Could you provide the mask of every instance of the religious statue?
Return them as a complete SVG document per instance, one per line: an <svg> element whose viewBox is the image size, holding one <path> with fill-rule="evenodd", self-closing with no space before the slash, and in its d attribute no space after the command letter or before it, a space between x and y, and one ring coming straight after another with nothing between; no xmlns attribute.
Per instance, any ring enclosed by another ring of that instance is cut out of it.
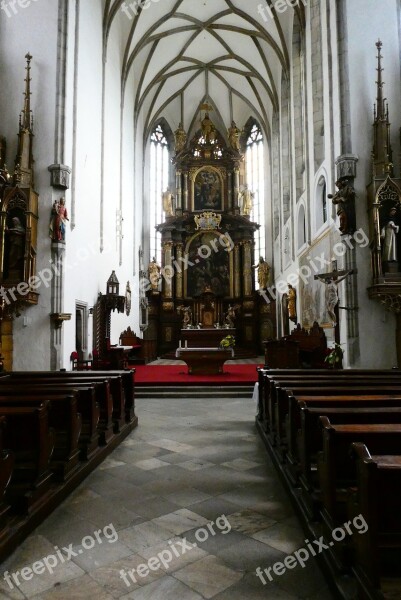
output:
<svg viewBox="0 0 401 600"><path fill-rule="evenodd" d="M159 281L161 278L161 268L158 264L155 257L154 256L152 260L149 264L148 269L149 280L151 285L151 288L153 292L157 292L158 291Z"/></svg>
<svg viewBox="0 0 401 600"><path fill-rule="evenodd" d="M270 270L270 266L269 265L261 255L257 264L251 267L258 270L258 275L257 273L258 279L259 289L264 290L268 287Z"/></svg>
<svg viewBox="0 0 401 600"><path fill-rule="evenodd" d="M51 214L51 218L50 222L49 231L50 236L53 241L65 241L66 226L66 222L69 221L67 210L65 206L65 199L61 197L59 201L54 201L52 208Z"/></svg>
<svg viewBox="0 0 401 600"><path fill-rule="evenodd" d="M254 193L249 190L247 184L245 184L242 190L239 195L240 213L245 216L250 216L253 207L253 203Z"/></svg>
<svg viewBox="0 0 401 600"><path fill-rule="evenodd" d="M201 121L201 125L202 131L203 136L207 142L212 142L215 140L216 136L216 131L214 126L209 116L208 112L206 112L205 115L204 119Z"/></svg>
<svg viewBox="0 0 401 600"><path fill-rule="evenodd" d="M174 197L169 187L168 186L166 191L162 193L162 199L163 211L165 212L166 216L173 216L174 212L173 211L173 199Z"/></svg>
<svg viewBox="0 0 401 600"><path fill-rule="evenodd" d="M240 131L237 127L235 122L233 121L232 120L231 126L228 130L228 138L230 147L234 150L238 152L240 151Z"/></svg>
<svg viewBox="0 0 401 600"><path fill-rule="evenodd" d="M338 285L349 275L353 273L353 270L350 270L340 277L336 278L332 276L320 276L316 275L315 277L321 280L326 286L325 294L326 308L328 315L332 322L332 326L335 327L337 324L337 319L335 309L339 301L338 290Z"/></svg>
<svg viewBox="0 0 401 600"><path fill-rule="evenodd" d="M396 207L392 207L389 212L387 219L387 221L381 230L382 255L382 259L383 263L397 262L398 258L397 247L397 235L399 232L400 227L395 223L395 218L397 210Z"/></svg>
<svg viewBox="0 0 401 600"><path fill-rule="evenodd" d="M288 318L295 323L297 322L297 313L296 304L297 296L295 288L290 284L288 284L287 304L288 310Z"/></svg>
<svg viewBox="0 0 401 600"><path fill-rule="evenodd" d="M180 306L178 310L178 311L183 317L182 328L185 329L189 328L192 324L192 311L190 306Z"/></svg>
<svg viewBox="0 0 401 600"><path fill-rule="evenodd" d="M186 132L185 131L181 122L180 121L178 128L175 132L174 134L175 138L175 150L177 154L181 152L184 148L186 144L187 136Z"/></svg>
<svg viewBox="0 0 401 600"><path fill-rule="evenodd" d="M349 183L348 178L341 178L336 183L338 190L334 195L331 194L327 196L337 208L337 212L340 222L339 228L342 235L354 233L356 226L355 203L355 190Z"/></svg>
<svg viewBox="0 0 401 600"><path fill-rule="evenodd" d="M228 307L228 310L225 317L225 325L229 327L230 328L235 328L236 312L239 308L239 305L236 305L232 306L231 303Z"/></svg>
<svg viewBox="0 0 401 600"><path fill-rule="evenodd" d="M17 275L16 272L20 270L21 264L24 257L25 245L25 229L21 223L20 219L17 217L13 217L11 221L13 226L9 227L6 227L5 231L9 241L9 246L8 261L7 265L9 273L9 276Z"/></svg>

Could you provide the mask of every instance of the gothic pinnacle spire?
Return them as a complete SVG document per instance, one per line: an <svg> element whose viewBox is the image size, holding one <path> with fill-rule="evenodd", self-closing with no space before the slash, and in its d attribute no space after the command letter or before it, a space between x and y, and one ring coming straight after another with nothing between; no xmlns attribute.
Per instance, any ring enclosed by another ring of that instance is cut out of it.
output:
<svg viewBox="0 0 401 600"><path fill-rule="evenodd" d="M393 171L389 115L388 105L386 105L386 99L383 94L384 84L382 75L383 73L382 61L383 57L381 52L383 44L379 39L376 45L378 51L377 60L377 100L374 109L374 144L373 153L374 173L376 177L384 177L389 174L392 175Z"/></svg>
<svg viewBox="0 0 401 600"><path fill-rule="evenodd" d="M32 113L30 103L31 92L30 87L31 79L30 74L31 68L30 64L32 59L32 55L28 52L25 57L27 61L26 72L25 84L24 99L24 106L22 112L21 111L20 126L21 128L27 130L32 130Z"/></svg>

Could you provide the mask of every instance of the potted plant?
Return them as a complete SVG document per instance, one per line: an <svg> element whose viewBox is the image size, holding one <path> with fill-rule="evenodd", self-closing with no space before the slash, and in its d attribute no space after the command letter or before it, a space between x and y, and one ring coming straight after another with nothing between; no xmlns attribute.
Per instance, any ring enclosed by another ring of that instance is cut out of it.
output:
<svg viewBox="0 0 401 600"><path fill-rule="evenodd" d="M342 369L343 367L342 362L344 354L341 344L335 343L334 347L331 350L330 354L325 358L325 362L333 369Z"/></svg>
<svg viewBox="0 0 401 600"><path fill-rule="evenodd" d="M228 335L221 340L219 345L220 349L225 349L234 348L235 346L235 337L231 335Z"/></svg>

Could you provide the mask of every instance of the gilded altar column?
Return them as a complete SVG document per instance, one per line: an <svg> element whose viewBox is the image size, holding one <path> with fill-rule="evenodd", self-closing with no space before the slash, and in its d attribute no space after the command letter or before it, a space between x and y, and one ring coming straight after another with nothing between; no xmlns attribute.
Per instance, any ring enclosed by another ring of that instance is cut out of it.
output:
<svg viewBox="0 0 401 600"><path fill-rule="evenodd" d="M244 291L244 296L251 296L253 287L252 284L252 250L250 241L245 241L243 244L243 263L244 267L243 269Z"/></svg>
<svg viewBox="0 0 401 600"><path fill-rule="evenodd" d="M241 280L240 247L238 244L235 244L234 251L234 298L241 298Z"/></svg>
<svg viewBox="0 0 401 600"><path fill-rule="evenodd" d="M235 168L234 171L234 189L233 208L235 213L239 213L239 207L238 200L239 202L240 182L239 184L240 178L240 173L239 168Z"/></svg>
<svg viewBox="0 0 401 600"><path fill-rule="evenodd" d="M162 271L163 283L163 294L164 298L172 298L172 289L174 273L174 269L172 265L172 254L173 242L169 241L163 243L163 267Z"/></svg>
<svg viewBox="0 0 401 600"><path fill-rule="evenodd" d="M176 280L176 289L175 291L177 299L183 299L183 263L184 265L183 258L183 244L178 244L176 247L176 272L175 276Z"/></svg>
<svg viewBox="0 0 401 600"><path fill-rule="evenodd" d="M182 212L182 180L181 176L182 172L179 170L177 170L176 173L176 210Z"/></svg>
<svg viewBox="0 0 401 600"><path fill-rule="evenodd" d="M233 199L232 180L232 173L230 172L228 172L228 209L229 211L233 211L234 208L233 203Z"/></svg>
<svg viewBox="0 0 401 600"><path fill-rule="evenodd" d="M183 199L184 211L189 211L189 207L188 200L189 202L188 187L188 172L184 172L184 186Z"/></svg>

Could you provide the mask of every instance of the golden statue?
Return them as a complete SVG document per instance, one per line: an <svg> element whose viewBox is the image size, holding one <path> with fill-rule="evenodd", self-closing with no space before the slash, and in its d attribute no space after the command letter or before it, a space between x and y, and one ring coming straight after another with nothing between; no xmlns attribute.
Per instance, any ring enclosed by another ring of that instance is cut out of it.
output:
<svg viewBox="0 0 401 600"><path fill-rule="evenodd" d="M181 152L184 148L186 144L187 136L186 132L183 128L182 122L180 122L178 128L175 132L174 134L175 138L175 150L177 154Z"/></svg>
<svg viewBox="0 0 401 600"><path fill-rule="evenodd" d="M240 150L240 131L237 127L235 121L232 121L231 126L228 130L228 138L231 148L239 152Z"/></svg>
<svg viewBox="0 0 401 600"><path fill-rule="evenodd" d="M254 193L249 190L247 184L245 184L242 190L239 194L240 214L246 216L250 216L253 206Z"/></svg>
<svg viewBox="0 0 401 600"><path fill-rule="evenodd" d="M158 264L155 257L153 257L152 261L149 263L148 270L149 279L152 291L158 291L159 281L161 278L161 268Z"/></svg>
<svg viewBox="0 0 401 600"><path fill-rule="evenodd" d="M296 302L297 296L296 291L291 284L288 284L288 295L287 293L288 301L287 299L288 305L288 316L290 320L296 323L297 319Z"/></svg>
<svg viewBox="0 0 401 600"><path fill-rule="evenodd" d="M209 114L207 111L204 118L201 122L201 124L203 136L207 142L211 142L215 140L216 136L216 131L214 126L210 118L209 119Z"/></svg>
<svg viewBox="0 0 401 600"><path fill-rule="evenodd" d="M269 265L261 255L258 263L251 268L258 269L258 282L260 290L265 290L268 286L269 281L270 267Z"/></svg>
<svg viewBox="0 0 401 600"><path fill-rule="evenodd" d="M174 198L171 191L169 187L168 186L166 191L162 193L162 201L163 211L165 212L166 216L173 216L174 213L173 208L173 198Z"/></svg>

